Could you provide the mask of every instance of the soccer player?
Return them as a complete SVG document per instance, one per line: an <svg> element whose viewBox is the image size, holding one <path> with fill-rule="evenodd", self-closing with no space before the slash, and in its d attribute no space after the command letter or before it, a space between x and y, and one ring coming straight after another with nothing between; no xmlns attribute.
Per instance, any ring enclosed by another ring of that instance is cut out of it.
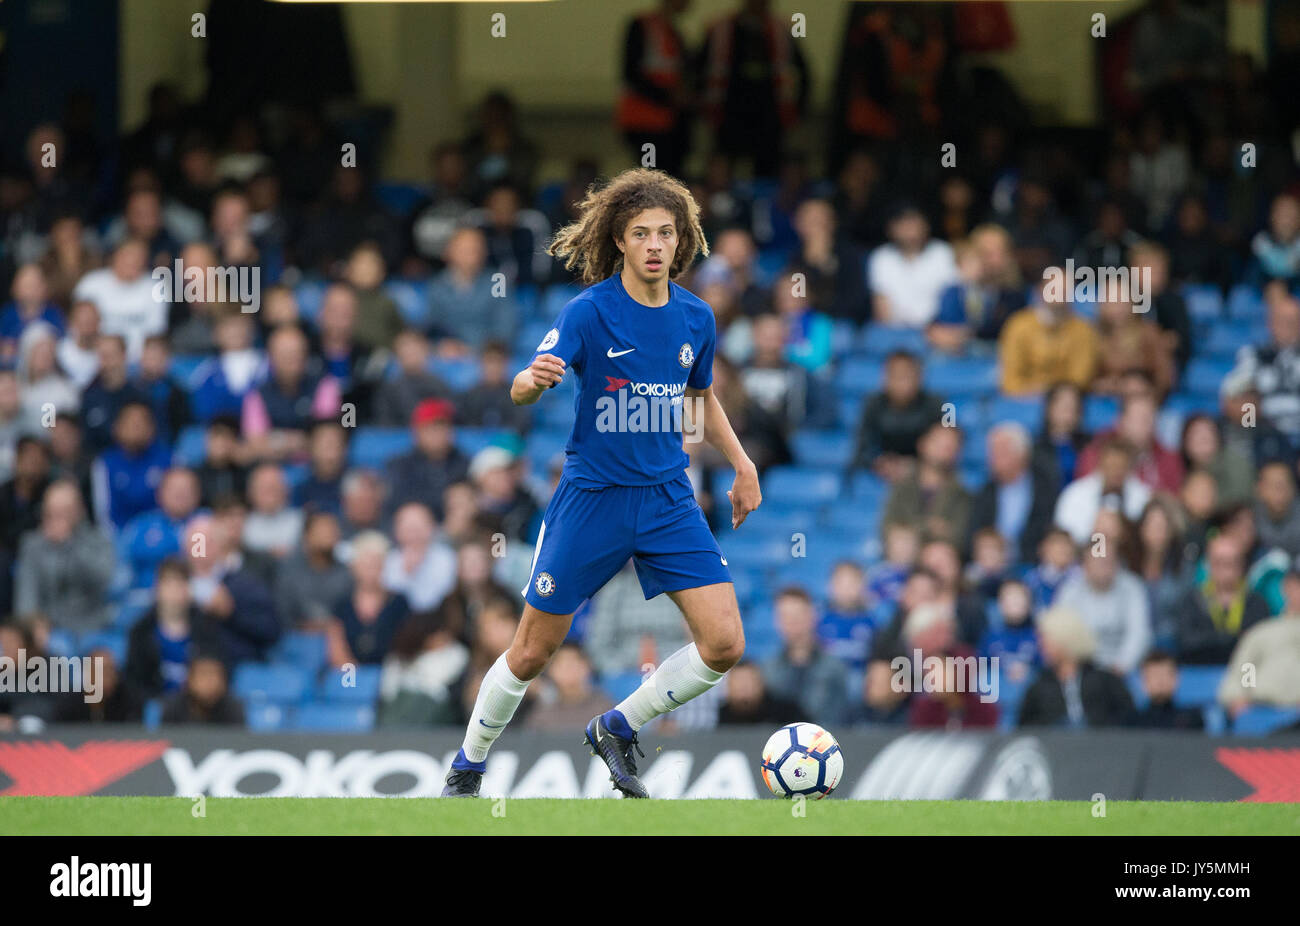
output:
<svg viewBox="0 0 1300 926"><path fill-rule="evenodd" d="M710 531L687 476L686 440L705 439L724 454L737 473L730 492L733 526L738 526L762 501L756 467L746 455L711 387L716 335L714 315L706 303L671 281L709 250L700 225L698 205L681 183L661 171L633 168L586 195L579 220L559 231L549 250L591 285L566 305L529 365L514 378L510 396L517 405L531 404L572 370L577 382L574 426L567 445L563 475L547 508L535 549L523 616L510 649L491 666L481 684L462 747L447 776L443 796L476 796L490 747L512 717L527 688L565 639L575 609L610 580L631 556L647 599L666 592L682 611L695 641L672 654L627 699L587 724L584 739L609 768L613 787L633 799L650 796L636 774L637 731L648 721L712 689L743 655L743 628L727 562Z"/></svg>

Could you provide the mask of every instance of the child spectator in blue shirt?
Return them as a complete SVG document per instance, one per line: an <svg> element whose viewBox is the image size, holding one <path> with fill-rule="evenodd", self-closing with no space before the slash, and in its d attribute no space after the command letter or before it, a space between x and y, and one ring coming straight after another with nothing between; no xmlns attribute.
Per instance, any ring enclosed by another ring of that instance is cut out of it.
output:
<svg viewBox="0 0 1300 926"><path fill-rule="evenodd" d="M863 570L855 563L845 560L836 564L830 578L828 596L818 628L818 635L826 651L837 657L853 672L863 672L869 654L875 625L867 601Z"/></svg>
<svg viewBox="0 0 1300 926"><path fill-rule="evenodd" d="M1032 601L1029 589L1024 582L1008 578L999 587L996 602L996 619L980 641L977 650L978 655L985 658L997 657L1003 677L1017 682L1026 680L1031 671L1041 662L1035 628L1032 619Z"/></svg>
<svg viewBox="0 0 1300 926"><path fill-rule="evenodd" d="M1025 573L1024 581L1031 593L1034 610L1042 610L1051 606L1057 590L1064 580L1076 566L1078 553L1073 540L1067 532L1059 528L1051 528L1039 544L1039 562Z"/></svg>

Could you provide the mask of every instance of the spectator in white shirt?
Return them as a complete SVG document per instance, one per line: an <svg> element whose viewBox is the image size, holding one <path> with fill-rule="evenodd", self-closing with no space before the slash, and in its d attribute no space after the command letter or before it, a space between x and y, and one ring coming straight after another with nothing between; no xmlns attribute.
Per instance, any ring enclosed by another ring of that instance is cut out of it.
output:
<svg viewBox="0 0 1300 926"><path fill-rule="evenodd" d="M242 543L246 549L259 553L267 553L279 559L297 548L303 528L304 516L302 511L289 505L289 489L283 470L275 463L263 463L253 471L249 478L248 495L250 509L243 526Z"/></svg>
<svg viewBox="0 0 1300 926"><path fill-rule="evenodd" d="M1100 448L1097 469L1088 475L1075 480L1065 487L1057 501L1054 516L1055 524L1068 532L1077 544L1089 543L1098 512L1104 507L1118 508L1129 520L1138 521L1153 492L1132 473L1134 453L1130 445L1119 438L1111 438Z"/></svg>
<svg viewBox="0 0 1300 926"><path fill-rule="evenodd" d="M57 358L60 366L72 380L80 392L96 377L100 365L97 347L100 330L100 316L96 304L88 299L74 302L69 315L67 331L57 346Z"/></svg>
<svg viewBox="0 0 1300 926"><path fill-rule="evenodd" d="M438 528L431 510L421 502L409 502L396 510L393 520L393 534L396 544L388 554L384 565L383 578L385 587L404 596L414 611L424 611L436 608L453 589L457 578L457 557L450 547L438 539Z"/></svg>
<svg viewBox="0 0 1300 926"><path fill-rule="evenodd" d="M958 273L952 248L945 242L931 238L928 220L916 206L908 204L896 209L886 228L890 241L874 250L869 259L868 282L872 294L874 321L890 325L923 328L937 316L940 297L944 289L958 280Z"/></svg>
<svg viewBox="0 0 1300 926"><path fill-rule="evenodd" d="M150 335L166 333L170 302L154 299L154 283L148 272L148 249L146 243L130 237L117 246L112 255L109 266L89 273L78 282L73 294L75 300L88 300L95 303L100 312L102 333L120 335L126 340L129 362L138 362L145 338Z"/></svg>

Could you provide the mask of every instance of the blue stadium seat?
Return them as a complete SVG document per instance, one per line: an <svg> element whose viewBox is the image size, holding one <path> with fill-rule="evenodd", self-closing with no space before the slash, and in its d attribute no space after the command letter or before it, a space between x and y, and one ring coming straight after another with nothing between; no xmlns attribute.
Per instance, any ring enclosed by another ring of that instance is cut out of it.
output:
<svg viewBox="0 0 1300 926"><path fill-rule="evenodd" d="M145 727L150 730L155 730L161 725L163 707L161 699L154 698L149 700L144 704L143 711L142 722Z"/></svg>
<svg viewBox="0 0 1300 926"><path fill-rule="evenodd" d="M191 425L183 429L177 438L173 453L176 464L191 467L196 467L200 465L206 456L205 440L205 432L203 427L198 425Z"/></svg>
<svg viewBox="0 0 1300 926"><path fill-rule="evenodd" d="M850 453L852 453L852 445L855 439L865 398L857 394L845 394L841 393L836 400L837 420L839 427L843 430L845 438L850 444ZM837 390L840 384L838 378L835 380Z"/></svg>
<svg viewBox="0 0 1300 926"><path fill-rule="evenodd" d="M47 649L50 655L61 657L71 657L79 654L80 650L78 637L75 632L64 629L52 628L49 632L47 644ZM14 656L10 653L5 655Z"/></svg>
<svg viewBox="0 0 1300 926"><path fill-rule="evenodd" d="M791 559L791 542L788 536L774 536L742 531L725 534L719 538L719 544L730 566L742 568L757 569L781 565Z"/></svg>
<svg viewBox="0 0 1300 926"><path fill-rule="evenodd" d="M542 316L550 321L556 319L565 305L582 291L582 287L570 284L553 284L546 289L541 301Z"/></svg>
<svg viewBox="0 0 1300 926"><path fill-rule="evenodd" d="M302 669L311 677L315 677L325 666L327 659L327 642L324 634L298 631L293 631L283 636L271 652L275 661L295 665Z"/></svg>
<svg viewBox="0 0 1300 926"><path fill-rule="evenodd" d="M1235 718L1232 729L1233 734L1239 736L1265 736L1300 722L1300 708L1288 708L1257 704L1249 707Z"/></svg>
<svg viewBox="0 0 1300 926"><path fill-rule="evenodd" d="M862 327L859 333L859 345L861 350L870 355L882 358L896 350L904 350L923 356L927 351L927 346L923 332L917 329L882 325L877 323L872 323Z"/></svg>
<svg viewBox="0 0 1300 926"><path fill-rule="evenodd" d="M740 530L747 533L760 534L767 537L783 537L788 541L791 533L801 531L806 533L815 530L817 519L815 510L803 505L788 504L784 498L769 498L765 496L763 504L748 516ZM730 525L728 520L721 534L730 533Z"/></svg>
<svg viewBox="0 0 1300 926"><path fill-rule="evenodd" d="M357 430L349 444L349 464L353 466L380 469L392 458L410 451L413 445L413 438L410 430L399 428L362 427Z"/></svg>
<svg viewBox="0 0 1300 926"><path fill-rule="evenodd" d="M550 464L558 458L562 457L568 437L568 431L557 429L540 429L531 431L528 435L525 451L533 471L537 473L545 473Z"/></svg>
<svg viewBox="0 0 1300 926"><path fill-rule="evenodd" d="M766 249L759 252L756 262L755 271L755 280L759 285L770 286L789 262L789 253L783 249Z"/></svg>
<svg viewBox="0 0 1300 926"><path fill-rule="evenodd" d="M519 304L521 317L525 319L537 319L539 315L541 302L541 294L536 286L524 284L516 287L514 293L515 301Z"/></svg>
<svg viewBox="0 0 1300 926"><path fill-rule="evenodd" d="M1226 712L1218 703L1204 707L1202 713L1205 733L1212 736L1223 736L1228 732L1229 726Z"/></svg>
<svg viewBox="0 0 1300 926"><path fill-rule="evenodd" d="M119 607L114 616L113 626L120 630L129 631L150 608L150 602L147 598L143 600L130 600L125 602Z"/></svg>
<svg viewBox="0 0 1300 926"><path fill-rule="evenodd" d="M381 670L379 665L357 665L353 671L334 670L326 674L317 685L315 691L315 699L320 702L358 704L373 704L378 700Z"/></svg>
<svg viewBox="0 0 1300 926"><path fill-rule="evenodd" d="M1161 411L1176 414L1182 421L1194 414L1201 413L1217 415L1219 403L1217 397L1213 395L1179 392L1167 397Z"/></svg>
<svg viewBox="0 0 1300 926"><path fill-rule="evenodd" d="M1112 396L1092 395L1085 398L1083 413L1083 429L1090 433L1095 433L1112 427L1119 413L1120 407L1118 399Z"/></svg>
<svg viewBox="0 0 1300 926"><path fill-rule="evenodd" d="M235 669L231 690L238 697L246 701L291 704L302 702L309 689L308 675L300 666L283 663L242 663Z"/></svg>
<svg viewBox="0 0 1300 926"><path fill-rule="evenodd" d="M455 439L457 447L471 458L479 451L489 446L497 446L509 448L519 443L519 438L511 432L496 428L486 428L458 427L455 432Z"/></svg>
<svg viewBox="0 0 1300 926"><path fill-rule="evenodd" d="M764 493L792 504L805 504L817 505L833 501L840 494L840 476L836 471L802 466L781 466L769 469L765 475Z"/></svg>
<svg viewBox="0 0 1300 926"><path fill-rule="evenodd" d="M984 485L988 478L987 466L983 458L966 460L959 465L959 478L963 486L970 492L976 492Z"/></svg>
<svg viewBox="0 0 1300 926"><path fill-rule="evenodd" d="M1231 358L1219 358L1193 357L1189 362L1182 378L1182 391L1198 395L1217 396L1222 381L1235 365Z"/></svg>
<svg viewBox="0 0 1300 926"><path fill-rule="evenodd" d="M552 326L551 322L547 320L536 320L527 322L517 330L512 348L521 358L526 357L525 363L530 362L537 346L541 343ZM524 364L518 364L521 369Z"/></svg>
<svg viewBox="0 0 1300 926"><path fill-rule="evenodd" d="M315 280L304 280L294 290L294 294L297 301L302 319L313 326L320 310L326 285L323 281Z"/></svg>
<svg viewBox="0 0 1300 926"><path fill-rule="evenodd" d="M1259 289L1244 283L1233 286L1229 292L1227 304L1227 313L1230 318L1239 320L1262 321L1267 316L1262 293Z"/></svg>
<svg viewBox="0 0 1300 926"><path fill-rule="evenodd" d="M205 355L174 355L170 364L169 373L176 381L184 386L189 386L192 377L196 369L208 359Z"/></svg>
<svg viewBox="0 0 1300 926"><path fill-rule="evenodd" d="M599 680L599 687L611 701L617 704L634 692L640 685L642 681L641 673L633 671L602 676Z"/></svg>
<svg viewBox="0 0 1300 926"><path fill-rule="evenodd" d="M1179 681L1174 701L1178 706L1189 707L1203 707L1215 702L1218 688L1225 669L1220 666L1204 666L1188 665L1179 667Z"/></svg>
<svg viewBox="0 0 1300 926"><path fill-rule="evenodd" d="M832 325L832 334L831 343L832 355L836 358L840 358L854 350L858 337L858 326L853 322L846 319L834 319Z"/></svg>
<svg viewBox="0 0 1300 926"><path fill-rule="evenodd" d="M293 719L293 728L302 731L344 733L370 732L374 727L375 719L375 709L372 705L328 703L309 703L298 708Z"/></svg>
<svg viewBox="0 0 1300 926"><path fill-rule="evenodd" d="M1267 343L1269 336L1267 328L1261 325L1245 325L1238 321L1218 321L1213 324L1205 334L1194 346L1195 356L1232 358L1241 347L1254 344Z"/></svg>
<svg viewBox="0 0 1300 926"><path fill-rule="evenodd" d="M1216 320L1222 317L1223 311L1223 298L1218 286L1203 284L1189 284L1184 287L1182 292L1189 314L1194 322L1206 322Z"/></svg>
<svg viewBox="0 0 1300 926"><path fill-rule="evenodd" d="M847 464L852 450L852 436L841 432L801 431L793 436L792 447L796 461L800 464L821 467L842 467Z"/></svg>
<svg viewBox="0 0 1300 926"><path fill-rule="evenodd" d="M410 325L421 328L427 325L429 313L428 294L428 285L426 280L392 280L384 284L384 290L396 303L403 318Z"/></svg>
<svg viewBox="0 0 1300 926"><path fill-rule="evenodd" d="M481 373L478 361L472 358L454 359L435 357L430 361L429 370L443 379L457 392L464 392L476 384L481 377Z"/></svg>
<svg viewBox="0 0 1300 926"><path fill-rule="evenodd" d="M990 427L1003 422L1016 422L1027 428L1035 436L1039 434L1042 428L1044 412L1044 400L1040 397L1027 397L995 396L988 401L985 411L987 422Z"/></svg>
<svg viewBox="0 0 1300 926"><path fill-rule="evenodd" d="M79 654L84 655L90 655L93 650L102 648L111 652L115 663L120 669L125 663L127 648L127 632L119 630L104 630L81 635L79 642Z"/></svg>
<svg viewBox="0 0 1300 926"><path fill-rule="evenodd" d="M278 732L284 730L289 722L291 713L289 709L280 704L265 702L245 705L245 717L247 729L254 732Z"/></svg>
<svg viewBox="0 0 1300 926"><path fill-rule="evenodd" d="M373 185L373 194L380 204L389 211L402 218L410 216L420 202L429 195L425 187L415 184L395 182L379 182Z"/></svg>
<svg viewBox="0 0 1300 926"><path fill-rule="evenodd" d="M850 356L841 363L835 378L835 384L842 394L858 396L877 391L881 385L885 363L876 357Z"/></svg>
<svg viewBox="0 0 1300 926"><path fill-rule="evenodd" d="M996 394L999 386L999 375L997 361L991 358L951 358L935 357L926 362L924 370L924 381L926 388L944 397Z"/></svg>
<svg viewBox="0 0 1300 926"><path fill-rule="evenodd" d="M888 498L891 488L887 482L872 472L859 470L852 475L850 486L850 496L853 500L853 505L867 507L874 506L883 507Z"/></svg>
<svg viewBox="0 0 1300 926"><path fill-rule="evenodd" d="M855 500L851 503L829 506L825 515L824 528L841 534L852 533L864 538L874 538L878 535L880 523L885 507L885 499L869 499Z"/></svg>

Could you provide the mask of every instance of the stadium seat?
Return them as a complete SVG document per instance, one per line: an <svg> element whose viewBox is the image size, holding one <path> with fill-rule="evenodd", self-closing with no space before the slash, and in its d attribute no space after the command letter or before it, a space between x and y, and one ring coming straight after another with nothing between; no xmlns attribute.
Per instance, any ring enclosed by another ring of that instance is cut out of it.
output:
<svg viewBox="0 0 1300 926"><path fill-rule="evenodd" d="M112 626L123 631L129 631L149 609L151 602L147 600L128 600L119 607L115 613Z"/></svg>
<svg viewBox="0 0 1300 926"><path fill-rule="evenodd" d="M541 302L541 294L536 286L523 284L517 286L514 292L514 297L520 308L520 316L525 319L537 319L539 315ZM530 346L535 346L536 342Z"/></svg>
<svg viewBox="0 0 1300 926"><path fill-rule="evenodd" d="M1213 285L1199 284L1189 284L1183 288L1182 293L1190 316L1194 322L1207 322L1219 319L1223 314L1223 297L1218 287Z"/></svg>
<svg viewBox="0 0 1300 926"><path fill-rule="evenodd" d="M413 445L413 438L410 430L398 428L363 427L358 429L350 441L348 454L350 466L379 469L385 466L390 459L410 451Z"/></svg>
<svg viewBox="0 0 1300 926"><path fill-rule="evenodd" d="M316 280L307 280L298 284L293 291L298 304L301 318L313 326L320 310L326 285L323 281Z"/></svg>
<svg viewBox="0 0 1300 926"><path fill-rule="evenodd" d="M284 663L242 663L235 670L231 688L234 694L247 702L273 702L283 704L294 704L302 701L309 690L308 674L300 666Z"/></svg>
<svg viewBox="0 0 1300 926"><path fill-rule="evenodd" d="M477 383L481 376L481 372L478 361L472 358L454 359L435 357L430 361L429 370L447 382L454 391L461 392L466 391Z"/></svg>
<svg viewBox="0 0 1300 926"><path fill-rule="evenodd" d="M51 656L68 657L79 655L79 645L77 633L64 629L52 628L49 633L46 649Z"/></svg>
<svg viewBox="0 0 1300 926"><path fill-rule="evenodd" d="M989 427L1004 422L1015 422L1025 427L1035 436L1041 431L1044 413L1044 400L1040 397L1031 397L1025 398L1005 396L995 396L989 400L985 409L985 416Z"/></svg>
<svg viewBox="0 0 1300 926"><path fill-rule="evenodd" d="M805 504L816 505L833 501L840 494L840 477L836 471L802 466L781 466L769 469L765 475L765 493L793 504Z"/></svg>
<svg viewBox="0 0 1300 926"><path fill-rule="evenodd" d="M840 432L800 431L793 436L792 447L796 461L800 464L821 467L842 467L847 464L852 450L852 437Z"/></svg>
<svg viewBox="0 0 1300 926"><path fill-rule="evenodd" d="M1114 425L1120 409L1119 401L1114 396L1092 395L1085 398L1083 413L1083 429L1091 434L1108 429Z"/></svg>
<svg viewBox="0 0 1300 926"><path fill-rule="evenodd" d="M553 284L547 288L541 299L542 315L545 319L553 321L557 318L565 305L582 291L582 287L570 284Z"/></svg>
<svg viewBox="0 0 1300 926"><path fill-rule="evenodd" d="M1179 392L1167 397L1161 411L1178 415L1180 419L1184 420L1194 414L1201 413L1217 415L1218 411L1218 401L1217 396L1211 395Z"/></svg>
<svg viewBox="0 0 1300 926"><path fill-rule="evenodd" d="M528 435L525 451L533 471L543 475L554 460L562 457L568 438L568 432L560 429L532 430Z"/></svg>
<svg viewBox="0 0 1300 926"><path fill-rule="evenodd" d="M611 701L617 704L634 692L640 686L642 679L640 672L633 671L602 676L599 680L599 687Z"/></svg>
<svg viewBox="0 0 1300 926"><path fill-rule="evenodd" d="M927 346L923 332L917 329L889 326L876 323L872 323L862 327L859 333L859 348L869 355L881 358L896 350L903 350L922 355L926 353Z"/></svg>
<svg viewBox="0 0 1300 926"><path fill-rule="evenodd" d="M393 182L378 182L373 185L373 192L377 201L389 211L403 218L410 216L421 201L428 197L428 192L425 187L409 183Z"/></svg>
<svg viewBox="0 0 1300 926"><path fill-rule="evenodd" d="M1203 707L1215 702L1218 688L1224 672L1222 666L1198 666L1188 665L1179 667L1179 681L1174 703L1182 707Z"/></svg>
<svg viewBox="0 0 1300 926"><path fill-rule="evenodd" d="M515 336L513 346L514 351L522 358L526 357L525 363L530 362L536 348L542 341L552 326L551 322L547 320L537 320L527 322L518 329ZM521 369L524 364L519 364Z"/></svg>
<svg viewBox="0 0 1300 926"><path fill-rule="evenodd" d="M290 717L290 711L283 705L268 702L249 704L245 706L245 718L247 729L256 732L279 732L287 727Z"/></svg>
<svg viewBox="0 0 1300 926"><path fill-rule="evenodd" d="M176 464L191 467L200 466L206 456L205 432L203 427L199 425L192 425L183 429L177 438L173 453Z"/></svg>
<svg viewBox="0 0 1300 926"><path fill-rule="evenodd" d="M154 698L147 700L143 707L142 722L147 729L154 730L158 728L161 724L163 707L160 699Z"/></svg>
<svg viewBox="0 0 1300 926"><path fill-rule="evenodd" d="M943 397L966 396L996 394L999 386L999 372L997 362L991 358L948 358L936 357L927 361L924 370L925 387Z"/></svg>
<svg viewBox="0 0 1300 926"><path fill-rule="evenodd" d="M384 290L396 303L404 321L413 326L423 328L428 324L429 309L427 280L392 280L384 284Z"/></svg>
<svg viewBox="0 0 1300 926"><path fill-rule="evenodd" d="M81 635L78 648L80 655L89 655L96 649L105 649L112 653L113 659L119 669L125 664L127 649L127 632L119 630L104 630Z"/></svg>
<svg viewBox="0 0 1300 926"><path fill-rule="evenodd" d="M1269 336L1268 328L1262 323L1244 324L1240 321L1225 320L1215 322L1194 346L1194 356L1233 358L1242 346L1267 343Z"/></svg>
<svg viewBox="0 0 1300 926"><path fill-rule="evenodd" d="M1262 321L1266 315L1262 292L1253 286L1244 283L1233 286L1229 293L1227 304L1227 313L1229 318L1237 320Z"/></svg>
<svg viewBox="0 0 1300 926"><path fill-rule="evenodd" d="M375 718L375 708L370 705L341 703L309 703L298 708L292 719L293 728L301 731L343 733L368 732L374 728Z"/></svg>
<svg viewBox="0 0 1300 926"><path fill-rule="evenodd" d="M1182 379L1182 391L1204 396L1217 396L1222 382L1234 365L1234 361L1230 358L1193 357L1188 363Z"/></svg>
<svg viewBox="0 0 1300 926"><path fill-rule="evenodd" d="M458 448L468 456L472 458L477 452L489 446L512 447L520 442L518 436L509 431L496 428L484 428L458 427L455 432L455 441Z"/></svg>
<svg viewBox="0 0 1300 926"><path fill-rule="evenodd" d="M1019 681L1010 679L1007 675L1000 673L999 678L998 704L999 712L998 728L1004 732L1009 732L1017 727L1019 710L1025 694L1034 679L1032 671Z"/></svg>
<svg viewBox="0 0 1300 926"><path fill-rule="evenodd" d="M298 666L311 677L315 677L325 666L327 659L327 642L324 634L294 631L284 635L271 652L274 660Z"/></svg>
<svg viewBox="0 0 1300 926"><path fill-rule="evenodd" d="M841 364L835 379L837 388L844 394L858 396L877 391L881 385L885 363L876 357L852 356L845 359Z"/></svg>
<svg viewBox="0 0 1300 926"><path fill-rule="evenodd" d="M354 670L339 670L328 672L315 688L315 697L317 701L326 703L373 704L378 700L381 670L378 665L357 665Z"/></svg>
<svg viewBox="0 0 1300 926"><path fill-rule="evenodd" d="M1234 719L1232 733L1238 736L1266 736L1300 722L1300 708L1278 707L1269 705L1257 704L1247 708Z"/></svg>
<svg viewBox="0 0 1300 926"><path fill-rule="evenodd" d="M851 477L850 488L850 495L855 505L877 506L883 507L891 490L890 484L874 473L863 470L855 472Z"/></svg>
<svg viewBox="0 0 1300 926"><path fill-rule="evenodd" d="M174 379L183 386L189 387L194 373L208 358L203 355L174 355L171 360L169 372Z"/></svg>
<svg viewBox="0 0 1300 926"><path fill-rule="evenodd" d="M832 325L832 332L831 343L832 355L836 358L840 358L854 350L858 337L858 326L851 321L844 319L834 319Z"/></svg>

